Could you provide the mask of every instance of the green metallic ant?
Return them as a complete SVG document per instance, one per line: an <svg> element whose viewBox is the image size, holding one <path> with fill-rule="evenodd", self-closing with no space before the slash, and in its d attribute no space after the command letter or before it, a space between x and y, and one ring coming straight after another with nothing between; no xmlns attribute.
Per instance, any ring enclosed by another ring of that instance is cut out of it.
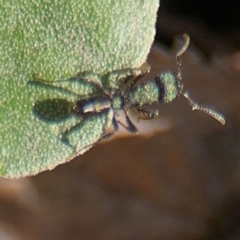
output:
<svg viewBox="0 0 240 240"><path fill-rule="evenodd" d="M202 107L191 100L187 92L183 92L183 85L181 81L182 77L181 70L181 62L180 57L186 50L190 42L189 35L183 35L185 43L181 50L176 54L176 62L178 70L176 76L171 72L162 72L153 79L146 82L140 82L141 77L149 72L150 68L148 64L146 64L137 71L132 70L124 80L119 88L115 89L110 88L112 92L109 91L96 81L85 79L81 76L75 76L80 79L77 81L84 81L100 91L100 96L80 99L75 102L72 109L72 113L83 119L97 119L104 115L107 115L109 123L105 124L106 129L111 126L114 128L112 132L103 134L98 141L106 140L112 137L119 129L119 124L123 126L128 131L133 134L137 134L138 130L131 120L128 114L128 109L134 109L139 115L138 119L153 119L158 117L159 113L157 109L153 110L146 109L146 107L155 103L169 103L179 96L182 95L188 100L193 110L199 110L204 112L213 117L223 125L225 124L225 120L223 116L215 111L208 108ZM81 131L81 126L73 126L73 127L63 132L62 138L70 142L74 142L70 139L75 135L78 127ZM117 120L117 116L120 111L123 111L125 115L125 124ZM75 156L81 154L82 149L76 148L76 152ZM96 143L93 143L84 148L84 149L89 148Z"/></svg>
<svg viewBox="0 0 240 240"><path fill-rule="evenodd" d="M125 129L134 134L138 133L137 127L133 124L128 115L128 109L134 109L140 114L139 119L151 119L155 118L159 115L158 110L149 110L144 107L157 103L167 103L171 102L180 95L183 95L189 102L193 110L200 110L208 114L217 120L223 125L225 124L225 120L222 115L210 109L202 107L192 101L187 92L183 92L183 86L181 83L181 64L180 57L186 50L189 44L189 35L183 35L185 39L185 44L176 56L176 59L178 70L177 76L170 72L162 72L152 80L138 84L139 77L134 77L126 82L125 81L119 91L120 92L111 93L107 91L101 86L94 82L88 81L88 83L92 84L102 92L102 97L86 99L77 101L75 106L73 112L84 117L102 112L113 111L112 126L113 124L114 131L103 136L100 140L105 140L113 136L118 130L118 124L121 124ZM117 121L116 116L119 111L124 111L127 126ZM145 65L145 69L143 75L149 72L149 67Z"/></svg>

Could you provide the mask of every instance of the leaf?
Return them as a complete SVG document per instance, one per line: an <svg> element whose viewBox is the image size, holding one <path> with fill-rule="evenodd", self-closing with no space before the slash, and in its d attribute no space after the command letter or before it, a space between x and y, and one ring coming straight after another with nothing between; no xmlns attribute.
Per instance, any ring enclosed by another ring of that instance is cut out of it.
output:
<svg viewBox="0 0 240 240"><path fill-rule="evenodd" d="M154 29L158 0L123 0L119 1L101 0L40 0L36 1L24 0L0 2L0 70L1 74L0 87L0 175L7 178L20 177L36 174L44 170L51 169L60 164L72 159L81 148L88 148L99 139L111 122L112 113L84 118L73 116L72 111L74 102L80 98L85 98L97 93L96 88L84 82L66 80L81 72L88 72L102 76L114 70L139 67L144 63L152 43L155 31ZM36 76L52 83L51 85L37 80L32 76ZM116 82L115 76L112 81ZM57 81L63 79L67 81Z"/></svg>

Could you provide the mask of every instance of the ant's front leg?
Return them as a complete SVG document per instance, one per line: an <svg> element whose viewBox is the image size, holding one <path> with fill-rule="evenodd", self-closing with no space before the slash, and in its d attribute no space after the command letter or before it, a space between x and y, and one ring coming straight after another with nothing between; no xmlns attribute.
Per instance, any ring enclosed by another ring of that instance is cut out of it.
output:
<svg viewBox="0 0 240 240"><path fill-rule="evenodd" d="M158 109L152 110L145 109L138 107L136 109L137 113L138 112L142 115L138 116L138 122L139 120L140 119L147 120L157 118L159 116L159 112Z"/></svg>
<svg viewBox="0 0 240 240"><path fill-rule="evenodd" d="M120 91L125 91L126 89L130 89L139 79L139 77L141 77L150 71L150 66L145 62L141 67L137 68L131 68L116 70L109 72L102 77L103 81L104 81L104 85L116 92L117 90L118 92L120 88L122 90Z"/></svg>
<svg viewBox="0 0 240 240"><path fill-rule="evenodd" d="M132 69L132 73L128 78L127 77L123 83L123 89L130 89L134 87L144 76L150 72L150 65L146 62L139 68Z"/></svg>

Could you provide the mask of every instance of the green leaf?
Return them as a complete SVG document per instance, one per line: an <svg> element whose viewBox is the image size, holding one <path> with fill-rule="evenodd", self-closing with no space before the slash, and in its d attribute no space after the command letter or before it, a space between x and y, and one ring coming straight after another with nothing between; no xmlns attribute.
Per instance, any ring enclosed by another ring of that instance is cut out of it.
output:
<svg viewBox="0 0 240 240"><path fill-rule="evenodd" d="M71 112L75 101L81 98L86 98L97 92L93 86L79 81L67 81L70 78L81 72L90 72L101 76L92 80L103 82L105 74L120 69L140 67L145 61L154 37L156 14L159 0L123 0L119 1L101 0L37 0L16 0L14 1L0 1L0 71L1 75L0 86L0 176L12 178L36 174L44 170L51 169L60 164L70 160L82 149L81 154L99 139L111 122L112 113L96 115L86 119L74 116ZM33 75L52 83L34 81ZM118 80L113 76L113 82Z"/></svg>

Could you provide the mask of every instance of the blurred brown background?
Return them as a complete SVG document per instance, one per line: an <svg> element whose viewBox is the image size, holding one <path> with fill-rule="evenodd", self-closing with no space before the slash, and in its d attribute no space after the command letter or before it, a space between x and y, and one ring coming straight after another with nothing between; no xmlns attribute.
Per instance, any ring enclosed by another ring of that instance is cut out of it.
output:
<svg viewBox="0 0 240 240"><path fill-rule="evenodd" d="M152 69L150 78L162 70L176 71L175 54L181 45L181 34L187 32L191 37L191 45L182 58L182 70L185 89L196 102L214 108L225 115L227 123L224 127L204 113L192 111L185 99L181 97L172 103L159 105L160 118L153 121L141 122L141 126L148 125L154 126L154 134L133 137L126 134L124 138L115 138L109 142L99 144L82 156L49 172L42 173L37 176L18 180L10 180L0 179L0 240L63 240L67 239L96 240L157 240L193 240L234 240L240 239L240 69L240 5L238 1L162 0L157 25L156 43L153 47L149 59ZM180 41L173 41L177 35Z"/></svg>

